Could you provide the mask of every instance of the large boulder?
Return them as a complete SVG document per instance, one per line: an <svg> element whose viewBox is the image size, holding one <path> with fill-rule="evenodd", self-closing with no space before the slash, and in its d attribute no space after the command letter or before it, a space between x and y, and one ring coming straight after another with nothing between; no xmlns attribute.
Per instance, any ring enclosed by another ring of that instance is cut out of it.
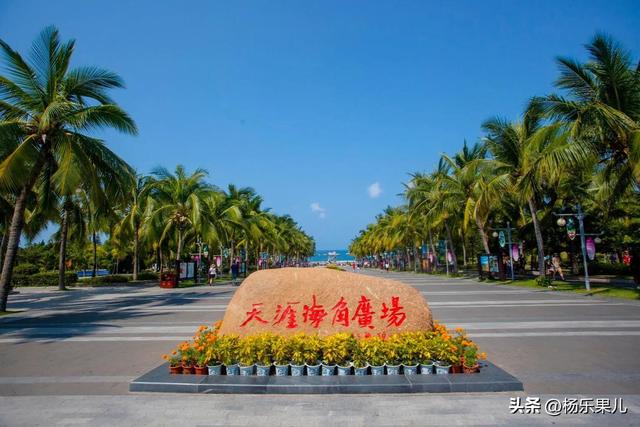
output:
<svg viewBox="0 0 640 427"><path fill-rule="evenodd" d="M258 271L252 274L243 282L228 305L219 333L245 335L263 332L269 332L286 335L299 332L314 333L324 336L347 331L359 335L386 335L406 331L418 331L431 330L433 326L431 312L423 296L415 289L397 281L323 268L285 268Z"/></svg>

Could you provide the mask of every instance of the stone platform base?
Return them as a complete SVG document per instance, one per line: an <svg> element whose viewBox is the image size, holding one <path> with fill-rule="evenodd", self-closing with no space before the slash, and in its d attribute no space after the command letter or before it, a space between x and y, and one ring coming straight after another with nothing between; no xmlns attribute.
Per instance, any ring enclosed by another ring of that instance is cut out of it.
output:
<svg viewBox="0 0 640 427"><path fill-rule="evenodd" d="M248 394L326 394L407 393L489 392L522 391L524 386L518 379L490 362L484 362L480 373L472 374L422 375L368 376L305 376L299 377L215 376L170 374L166 363L148 372L130 383L129 390L133 392L197 393Z"/></svg>

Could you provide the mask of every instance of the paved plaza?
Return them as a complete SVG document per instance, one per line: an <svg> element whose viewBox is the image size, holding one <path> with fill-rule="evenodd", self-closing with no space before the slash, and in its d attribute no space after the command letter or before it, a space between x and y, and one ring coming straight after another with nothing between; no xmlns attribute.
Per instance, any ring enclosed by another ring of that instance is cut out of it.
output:
<svg viewBox="0 0 640 427"><path fill-rule="evenodd" d="M175 344L190 337L199 325L220 320L237 287L226 285L167 290L151 286L72 289L67 292L26 288L10 298L10 309L26 311L0 318L0 425L150 425L202 425L468 425L491 424L524 425L539 424L640 425L640 372L637 355L640 350L640 302L605 299L552 291L483 284L470 279L447 279L436 276L370 271L364 273L393 278L414 286L427 298L435 319L452 327L463 326L493 362L524 382L525 393L419 395L315 396L180 395L128 393L128 382L162 363L160 355L169 351ZM621 397L630 412L625 415L588 415L562 416L509 414L509 400L516 396L546 399L572 397Z"/></svg>

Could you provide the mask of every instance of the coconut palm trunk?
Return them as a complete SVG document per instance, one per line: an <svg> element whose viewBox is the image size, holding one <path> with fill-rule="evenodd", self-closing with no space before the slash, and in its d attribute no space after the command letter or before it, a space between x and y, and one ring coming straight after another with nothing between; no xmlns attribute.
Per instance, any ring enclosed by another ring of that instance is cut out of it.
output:
<svg viewBox="0 0 640 427"><path fill-rule="evenodd" d="M94 230L92 233L92 240L93 256L92 277L96 278L97 274L97 238L96 233Z"/></svg>
<svg viewBox="0 0 640 427"><path fill-rule="evenodd" d="M8 243L9 234L9 230L8 226L6 226L2 238L2 243L0 246L0 260L2 260L7 249ZM2 266L0 263L0 273L2 270Z"/></svg>
<svg viewBox="0 0 640 427"><path fill-rule="evenodd" d="M484 226L482 222L479 217L478 219L476 216L476 224L478 228L479 233L481 237L482 244L486 254L490 254L490 250L488 242L488 237L485 231Z"/></svg>
<svg viewBox="0 0 640 427"><path fill-rule="evenodd" d="M6 252L4 258L2 272L0 275L0 312L6 312L8 296L11 289L11 281L14 265L18 250L21 235L24 224L24 215L27 203L27 199L44 165L44 157L40 155L33 169L28 181L26 182L16 200L9 230Z"/></svg>
<svg viewBox="0 0 640 427"><path fill-rule="evenodd" d="M139 262L138 258L139 242L139 230L140 226L138 222L136 222L134 232L134 239L133 246L134 244L133 253L133 274L132 278L135 282L138 278Z"/></svg>
<svg viewBox="0 0 640 427"><path fill-rule="evenodd" d="M445 226L447 234L448 244L449 242L449 251L450 249L452 255L453 271L455 274L458 270L457 269L457 258L454 245L453 246L453 241L451 231L449 225L445 221ZM447 262L448 264L447 254L445 254L445 262Z"/></svg>
<svg viewBox="0 0 640 427"><path fill-rule="evenodd" d="M545 275L545 263L544 244L541 230L540 225L537 218L537 208L535 203L533 199L529 197L528 203L532 218L536 240L538 252L538 259L539 275Z"/></svg>
<svg viewBox="0 0 640 427"><path fill-rule="evenodd" d="M59 263L58 290L65 290L66 257L66 249L68 233L69 223L69 211L68 202L65 202L63 209L63 213L62 217L60 238L59 259Z"/></svg>

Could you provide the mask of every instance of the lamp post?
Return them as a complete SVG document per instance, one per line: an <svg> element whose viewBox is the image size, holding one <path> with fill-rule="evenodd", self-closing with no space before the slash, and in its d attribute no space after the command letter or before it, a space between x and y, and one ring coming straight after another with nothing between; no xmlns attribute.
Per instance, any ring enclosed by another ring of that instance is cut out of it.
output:
<svg viewBox="0 0 640 427"><path fill-rule="evenodd" d="M557 223L560 227L564 227L568 222L563 217L577 217L579 224L579 230L581 246L581 251L583 260L583 264L586 290L591 290L590 284L587 259L586 249L585 236L598 236L603 233L595 234L585 234L584 229L584 219L585 215L583 212L580 204L576 204L576 213L560 214L552 213L560 218L557 221Z"/></svg>
<svg viewBox="0 0 640 427"><path fill-rule="evenodd" d="M488 228L494 230L493 237L498 237L499 235L498 231L507 231L507 242L509 258L510 266L511 280L513 281L515 280L514 275L513 261L512 248L512 240L511 233L512 229L509 221L506 221L507 227L505 228Z"/></svg>

